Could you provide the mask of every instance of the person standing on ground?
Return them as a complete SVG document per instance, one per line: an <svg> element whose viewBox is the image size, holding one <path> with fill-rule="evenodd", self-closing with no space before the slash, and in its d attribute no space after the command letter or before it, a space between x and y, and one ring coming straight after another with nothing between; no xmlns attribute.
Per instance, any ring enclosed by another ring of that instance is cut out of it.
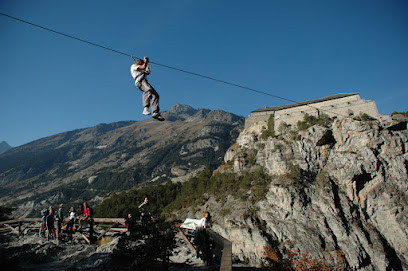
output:
<svg viewBox="0 0 408 271"><path fill-rule="evenodd" d="M46 218L48 215L49 210L47 209L43 209L41 212L41 217L42 215L41 222L41 223L39 231L39 235L40 237L44 234L46 233Z"/></svg>
<svg viewBox="0 0 408 271"><path fill-rule="evenodd" d="M212 253L210 247L210 242L208 234L206 230L209 226L208 222L211 218L210 212L206 211L207 212L204 212L203 216L200 220L196 228L195 237L195 241L197 248L196 253L197 257L201 258L205 263L207 265L211 265L212 259Z"/></svg>
<svg viewBox="0 0 408 271"><path fill-rule="evenodd" d="M63 204L61 204L60 203L59 208L57 212L56 218L57 222L57 233L60 238L61 238L61 234L62 224L64 220L63 209Z"/></svg>
<svg viewBox="0 0 408 271"><path fill-rule="evenodd" d="M208 221L210 218L211 217L209 212L207 211L205 211L202 218L201 219L198 225L199 230L200 229L204 229L208 228Z"/></svg>
<svg viewBox="0 0 408 271"><path fill-rule="evenodd" d="M53 236L53 238L58 238L58 235L55 229L54 221L55 223L54 215L55 215L52 207L50 205L48 214L46 218L46 238L48 242L50 236Z"/></svg>
<svg viewBox="0 0 408 271"><path fill-rule="evenodd" d="M147 115L151 114L148 108L151 108L153 114L152 117L160 121L166 120L161 116L160 112L159 103L159 95L155 89L150 85L146 77L150 74L149 65L149 58L145 57L144 56L144 60L138 59L135 64L131 65L131 74L135 82L136 87L143 92L142 99L144 108L142 114Z"/></svg>
<svg viewBox="0 0 408 271"><path fill-rule="evenodd" d="M134 220L132 216L129 212L128 216L125 221L126 227L128 232L130 232L134 231L134 228L136 223L135 218Z"/></svg>
<svg viewBox="0 0 408 271"><path fill-rule="evenodd" d="M70 209L69 218L68 218L69 220L67 224L67 229L70 239L72 239L72 234L74 225L76 218L76 213L74 209L74 207L71 207Z"/></svg>
<svg viewBox="0 0 408 271"><path fill-rule="evenodd" d="M151 210L149 202L147 197L146 196L142 204L141 204L137 207L140 209L141 215L141 221L142 223L146 223L150 221L151 221Z"/></svg>

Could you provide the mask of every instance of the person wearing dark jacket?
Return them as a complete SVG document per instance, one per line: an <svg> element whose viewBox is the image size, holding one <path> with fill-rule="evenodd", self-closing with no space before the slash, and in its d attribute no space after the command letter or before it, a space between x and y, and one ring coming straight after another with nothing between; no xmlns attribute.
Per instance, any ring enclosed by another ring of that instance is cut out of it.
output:
<svg viewBox="0 0 408 271"><path fill-rule="evenodd" d="M46 237L48 241L50 236L51 236L54 238L58 238L58 235L55 229L55 225L54 224L55 220L54 215L55 215L52 207L50 205L49 209L49 213L46 218Z"/></svg>

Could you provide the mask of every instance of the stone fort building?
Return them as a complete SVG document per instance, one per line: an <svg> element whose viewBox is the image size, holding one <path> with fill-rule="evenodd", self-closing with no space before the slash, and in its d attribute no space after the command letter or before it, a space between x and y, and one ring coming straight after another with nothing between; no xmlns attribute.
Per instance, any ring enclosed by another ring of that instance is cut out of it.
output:
<svg viewBox="0 0 408 271"><path fill-rule="evenodd" d="M377 107L374 101L361 99L359 93L342 93L330 96L313 100L296 103L281 106L267 107L252 111L250 116L246 120L245 125L245 129L256 131L261 131L263 127L267 127L268 120L271 115L273 116L274 120L275 133L278 133L279 126L284 122L291 127L295 128L298 121L303 119L304 115L307 114L318 117L322 114L325 114L332 118L343 118L357 116L364 113L375 119L379 119L380 117Z"/></svg>

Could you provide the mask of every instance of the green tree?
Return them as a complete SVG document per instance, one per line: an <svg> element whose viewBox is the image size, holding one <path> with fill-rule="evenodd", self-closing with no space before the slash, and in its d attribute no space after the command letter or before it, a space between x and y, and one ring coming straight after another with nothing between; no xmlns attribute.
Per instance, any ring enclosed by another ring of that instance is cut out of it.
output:
<svg viewBox="0 0 408 271"><path fill-rule="evenodd" d="M291 125L289 125L285 122L281 122L278 128L279 134L283 134L287 132L289 130L290 126Z"/></svg>
<svg viewBox="0 0 408 271"><path fill-rule="evenodd" d="M0 206L0 221L2 221L10 219L10 217L12 213L13 208L11 207L4 206Z"/></svg>
<svg viewBox="0 0 408 271"><path fill-rule="evenodd" d="M158 221L147 224L137 224L129 236L124 236L120 239L116 248L113 252L111 256L112 261L118 265L129 267L125 270L166 270L168 255L175 245L175 231L170 223L162 221Z"/></svg>
<svg viewBox="0 0 408 271"><path fill-rule="evenodd" d="M275 115L271 114L268 119L267 128L263 130L260 137L265 140L266 139L269 137L274 137L275 135L274 126L274 116Z"/></svg>
<svg viewBox="0 0 408 271"><path fill-rule="evenodd" d="M318 118L312 115L310 115L306 113L304 116L302 121L298 121L297 124L298 131L299 130L305 130L315 125L327 125L331 123L332 121L332 119L326 114L320 114L320 116Z"/></svg>

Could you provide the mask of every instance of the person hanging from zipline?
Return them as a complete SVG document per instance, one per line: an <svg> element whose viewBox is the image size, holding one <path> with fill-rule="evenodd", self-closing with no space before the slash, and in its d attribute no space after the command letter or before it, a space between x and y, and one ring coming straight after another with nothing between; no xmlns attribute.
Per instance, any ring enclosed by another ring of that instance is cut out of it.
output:
<svg viewBox="0 0 408 271"><path fill-rule="evenodd" d="M149 58L145 57L144 56L144 60L138 58L131 67L131 74L135 81L135 86L143 92L142 99L144 109L143 110L142 114L147 115L151 115L149 108L151 108L152 112L152 117L160 121L166 120L161 116L160 112L159 103L159 95L155 89L150 85L146 77L146 76L150 74L149 63Z"/></svg>

